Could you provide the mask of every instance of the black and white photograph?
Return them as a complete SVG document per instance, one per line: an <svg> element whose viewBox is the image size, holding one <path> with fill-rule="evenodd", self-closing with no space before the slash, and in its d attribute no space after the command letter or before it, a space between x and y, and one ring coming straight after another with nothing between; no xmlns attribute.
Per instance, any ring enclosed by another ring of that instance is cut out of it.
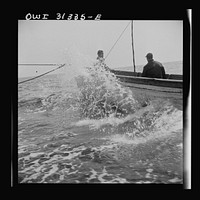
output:
<svg viewBox="0 0 200 200"><path fill-rule="evenodd" d="M184 25L183 20L158 20L154 19L130 20L101 20L101 14L96 13L93 20L86 20L90 17L84 14L80 15L78 20L74 20L75 14L60 13L57 17L63 20L34 20L34 15L27 15L25 19L18 20L18 95L17 110L18 114L17 125L17 168L18 184L82 184L169 184L175 184L184 185L184 150L183 89L183 30Z"/></svg>

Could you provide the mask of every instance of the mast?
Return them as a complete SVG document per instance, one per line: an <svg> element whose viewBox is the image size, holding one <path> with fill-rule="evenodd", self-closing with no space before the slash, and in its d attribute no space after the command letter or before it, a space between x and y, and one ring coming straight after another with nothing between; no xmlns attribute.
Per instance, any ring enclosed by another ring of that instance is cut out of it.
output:
<svg viewBox="0 0 200 200"><path fill-rule="evenodd" d="M133 60L134 72L136 72L135 66L135 62L134 49L133 36L133 19L131 22L131 30L132 44L132 48L133 56Z"/></svg>

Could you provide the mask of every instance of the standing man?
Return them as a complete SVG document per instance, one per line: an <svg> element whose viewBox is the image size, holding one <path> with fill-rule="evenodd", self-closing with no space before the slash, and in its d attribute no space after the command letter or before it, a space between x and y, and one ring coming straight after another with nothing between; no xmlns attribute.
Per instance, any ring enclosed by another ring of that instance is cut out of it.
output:
<svg viewBox="0 0 200 200"><path fill-rule="evenodd" d="M103 50L98 50L97 54L98 58L97 56L98 63L100 66L106 70L110 70L108 66L106 65L104 61L105 61L104 54Z"/></svg>
<svg viewBox="0 0 200 200"><path fill-rule="evenodd" d="M97 60L100 62L104 62L105 60L104 58L104 54L103 50L98 50L97 55Z"/></svg>
<svg viewBox="0 0 200 200"><path fill-rule="evenodd" d="M152 53L148 53L146 56L147 61L148 63L144 66L142 74L142 77L157 78L164 78L162 79L166 78L165 75L165 70L162 64L156 61L154 61L153 56L153 54Z"/></svg>

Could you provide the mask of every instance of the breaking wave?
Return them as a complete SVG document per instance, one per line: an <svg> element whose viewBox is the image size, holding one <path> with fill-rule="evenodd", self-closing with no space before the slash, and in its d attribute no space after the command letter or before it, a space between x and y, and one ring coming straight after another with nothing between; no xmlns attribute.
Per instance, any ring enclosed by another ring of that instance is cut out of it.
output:
<svg viewBox="0 0 200 200"><path fill-rule="evenodd" d="M114 115L120 117L125 116L130 113L134 113L138 107L138 103L133 96L132 92L128 89L121 86L114 74L104 68L101 63L99 63L88 69L89 73L89 76L80 76L76 78L77 82L80 92L79 99L79 103L80 111L83 117L86 117L92 119L101 119L105 117L109 117L110 115Z"/></svg>
<svg viewBox="0 0 200 200"><path fill-rule="evenodd" d="M63 82L47 95L37 97L33 97L29 99L23 99L18 102L18 108L24 108L29 111L36 112L54 111L55 110L64 111L70 109L79 114L79 120L72 124L76 126L89 126L89 128L94 130L97 129L101 132L116 134L125 134L127 138L146 137L151 133L157 132L161 133L166 131L173 132L175 126L177 130L182 128L182 111L173 106L173 104L167 99L159 99L151 100L146 97L142 98L137 96L128 88L123 87L118 80L116 76L104 67L105 64L92 62L86 63L85 61L86 67L77 65L77 63L68 63L66 68L65 75L59 83ZM72 62L73 58L69 61ZM45 90L43 85L43 90Z"/></svg>
<svg viewBox="0 0 200 200"><path fill-rule="evenodd" d="M167 99L150 99L148 96L140 97L128 88L122 86L114 74L104 68L100 63L84 62L80 59L80 55L74 54L63 69L66 71L60 76L44 76L38 81L29 82L19 85L18 115L18 135L19 139L18 152L18 175L20 183L90 183L94 182L111 183L182 183L181 165L182 161L182 134L183 124L181 106L175 106L171 100Z"/></svg>

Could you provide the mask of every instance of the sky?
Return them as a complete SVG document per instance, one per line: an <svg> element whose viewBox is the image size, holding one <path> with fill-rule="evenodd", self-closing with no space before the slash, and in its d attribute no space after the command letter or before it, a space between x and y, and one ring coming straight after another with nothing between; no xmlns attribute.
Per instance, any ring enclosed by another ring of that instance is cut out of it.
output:
<svg viewBox="0 0 200 200"><path fill-rule="evenodd" d="M129 25L106 59L106 64L111 68L125 67L133 65L132 60L131 31L131 25L129 20L101 20L97 21L89 20L73 20L69 21L65 20L18 20L18 64L37 63L53 63L57 64L66 62L66 51L70 51L75 49L76 53L95 60L97 56L97 51L101 48L104 52L104 56L106 56L127 25ZM153 53L154 59L160 62L182 61L183 57L183 21L179 21L173 20L169 21L161 20L134 20L133 34L134 36L134 46L136 66L139 65L146 65L146 60L145 55L149 52ZM19 65L18 70L19 77L35 75L36 68ZM40 71L41 73L48 71L46 66Z"/></svg>

